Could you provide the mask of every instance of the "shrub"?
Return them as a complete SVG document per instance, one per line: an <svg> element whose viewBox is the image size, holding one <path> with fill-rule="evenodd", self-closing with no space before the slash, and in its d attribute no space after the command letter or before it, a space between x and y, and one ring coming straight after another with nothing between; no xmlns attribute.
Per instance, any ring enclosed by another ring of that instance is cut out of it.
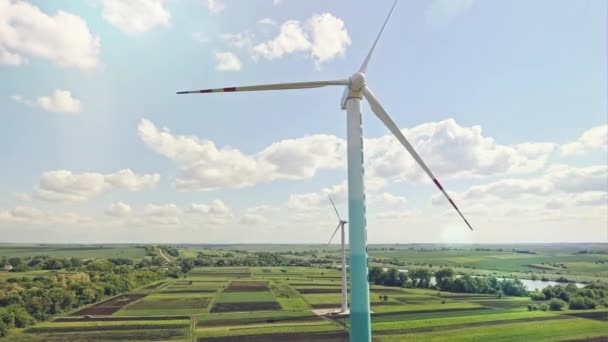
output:
<svg viewBox="0 0 608 342"><path fill-rule="evenodd" d="M559 299L553 298L555 299L551 299L549 303L549 309L552 311L560 311L566 306L566 302L560 299Z"/></svg>
<svg viewBox="0 0 608 342"><path fill-rule="evenodd" d="M549 308L547 304L541 304L539 307L540 310L543 311L547 311Z"/></svg>
<svg viewBox="0 0 608 342"><path fill-rule="evenodd" d="M540 291L536 290L538 291L534 291L530 292L530 298L533 300L538 301L545 300L546 298L544 293Z"/></svg>

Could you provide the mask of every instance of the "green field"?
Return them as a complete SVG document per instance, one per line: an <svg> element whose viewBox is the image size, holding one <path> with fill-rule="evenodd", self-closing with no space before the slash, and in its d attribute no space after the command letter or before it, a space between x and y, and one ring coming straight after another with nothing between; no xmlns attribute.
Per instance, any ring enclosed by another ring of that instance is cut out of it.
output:
<svg viewBox="0 0 608 342"><path fill-rule="evenodd" d="M93 315L93 318L66 316L13 331L6 341L222 341L291 341L306 336L315 342L344 341L348 338L348 319L318 316L314 311L338 307L341 301L339 270L314 267L241 267L196 267L186 276L175 279L169 278L144 286L133 292L141 295L107 317ZM595 310L529 311L527 307L533 301L528 297L515 297L480 294L452 293L428 289L389 287L372 284L370 296L372 304L372 328L374 341L568 341L602 337L608 339L608 308L599 305ZM476 273L503 274L511 272L558 276L572 273L576 276L603 280L605 263L597 262L606 258L604 254L584 254L548 248L541 254L533 255L512 252L445 250L422 251L403 249L369 251L377 258L396 258L415 265L430 264L435 268L446 265ZM103 258L106 251L94 249L73 251L94 258ZM50 275L53 271L34 271L18 274L30 277ZM122 252L135 253L139 249L132 247L117 247ZM203 249L188 246L187 255L195 255ZM17 274L3 272L4 279ZM10 248L8 253L14 253L20 248ZM330 257L336 251L328 250ZM311 246L296 250L305 251Z"/></svg>

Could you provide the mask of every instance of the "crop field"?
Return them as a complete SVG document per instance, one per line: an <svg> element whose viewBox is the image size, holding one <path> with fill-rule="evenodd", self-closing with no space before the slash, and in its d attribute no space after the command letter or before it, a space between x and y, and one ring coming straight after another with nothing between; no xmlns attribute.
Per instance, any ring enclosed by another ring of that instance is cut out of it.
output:
<svg viewBox="0 0 608 342"><path fill-rule="evenodd" d="M232 271L226 268L215 270L197 268L192 276L154 283L130 294L118 296L66 316L27 329L12 337L12 341L207 341L217 342L240 341L346 341L348 337L348 319L342 318L320 317L311 310L322 308L338 308L340 300L339 282L316 277L339 276L339 272L334 270L307 268L282 270L273 268L268 272L239 268ZM527 297L498 297L490 295L453 293L433 290L387 287L373 285L370 296L372 303L372 326L374 341L401 341L405 339L417 341L473 341L478 340L509 341L582 340L591 338L608 337L608 308L587 311L528 311L526 307L532 301ZM188 289L213 290L207 293L166 293ZM230 273L241 274L250 273L250 277L226 277ZM268 274L284 276L268 278Z"/></svg>
<svg viewBox="0 0 608 342"><path fill-rule="evenodd" d="M126 257L136 259L141 258L145 256L145 252L144 248L140 247L125 245L36 245L24 245L12 246L0 246L0 256L4 256L8 258L13 257L29 257L43 255L54 257L73 257L86 259L87 258L95 258Z"/></svg>
<svg viewBox="0 0 608 342"><path fill-rule="evenodd" d="M159 280L135 290L21 330L4 340L17 342L34 341L188 341L237 342L258 341L348 341L349 318L337 316L319 316L319 312L339 308L341 300L340 271L327 268L286 266L276 267L196 267L185 276ZM370 285L373 341L608 341L608 308L601 305L592 310L529 311L528 306L535 303L528 297L516 297L481 294L454 293L428 289L390 287ZM401 245L369 249L373 258L387 258L408 261L402 269L432 265L431 270L445 265L474 274L535 274L551 277L571 275L596 280L608 277L608 254L576 254L577 249L539 249L538 254L514 252L510 249L474 251L457 249L420 251ZM319 255L339 255L334 247L304 246L291 249L286 246L275 246L276 250L305 251L315 249ZM32 271L18 274L29 277L50 274L55 271ZM195 247L185 249L192 255L211 252ZM139 249L120 245L126 253L133 253ZM100 251L91 249L74 251L91 255ZM52 248L31 246L28 253L37 253L33 248ZM6 279L15 273L2 272ZM14 247L10 253L17 253L20 248ZM65 247L54 246L54 251Z"/></svg>

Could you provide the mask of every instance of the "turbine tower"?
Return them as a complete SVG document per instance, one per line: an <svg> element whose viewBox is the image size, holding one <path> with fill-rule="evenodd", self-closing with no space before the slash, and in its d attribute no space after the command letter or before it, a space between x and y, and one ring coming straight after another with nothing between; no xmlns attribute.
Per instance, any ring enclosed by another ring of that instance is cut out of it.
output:
<svg viewBox="0 0 608 342"><path fill-rule="evenodd" d="M342 283L341 285L342 287L341 314L347 314L348 310L347 295L348 295L347 284L346 261L345 236L345 227L344 227L347 222L341 218L335 205L331 197L332 196L327 195L330 201L338 218L339 222L328 242L328 246L329 245L339 229L341 230L341 259Z"/></svg>
<svg viewBox="0 0 608 342"><path fill-rule="evenodd" d="M371 48L359 70L348 78L335 80L255 85L253 86L229 87L178 92L177 94L198 94L253 91L299 89L316 88L330 86L344 86L341 108L347 112L347 154L349 229L351 300L350 315L350 341L371 341L371 328L370 305L366 243L367 234L366 230L365 199L363 181L363 152L361 102L364 97L369 104L372 111L384 124L399 141L415 160L453 207L471 230L471 226L440 183L417 153L385 110L371 90L366 81L366 72L374 50L396 4L395 0Z"/></svg>

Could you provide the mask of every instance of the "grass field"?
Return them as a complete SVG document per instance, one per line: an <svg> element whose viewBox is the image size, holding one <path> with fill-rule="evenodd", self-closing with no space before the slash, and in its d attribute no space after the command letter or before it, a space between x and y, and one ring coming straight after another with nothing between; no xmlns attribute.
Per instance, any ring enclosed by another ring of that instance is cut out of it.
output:
<svg viewBox="0 0 608 342"><path fill-rule="evenodd" d="M118 296L89 307L95 317L66 316L28 328L14 331L6 340L19 342L32 341L210 341L214 342L245 341L298 341L304 339L320 342L348 341L348 320L343 318L320 317L313 313L313 309L336 308L340 305L340 272L336 270L310 267L203 267L194 269L184 278L162 280L143 287L129 294ZM372 285L371 289L373 341L565 341L601 338L608 339L608 308L580 311L528 311L527 306L532 301L527 297L497 297L492 295L451 293L434 290L387 287ZM537 254L515 253L510 249L502 251L441 250L423 251L400 247L393 250L370 249L370 254L377 258L395 258L406 260L413 265L431 264L435 268L446 265L476 273L502 274L534 272L555 277L572 273L576 276L600 279L608 275L605 264L597 261L608 259L608 255L576 254L577 249L568 250L547 248ZM106 253L106 249L73 250L96 258ZM20 253L37 253L48 247L30 247ZM28 277L48 274L49 270L23 273ZM301 246L293 250L305 251L314 248L321 250L328 247ZM137 248L122 246L120 250L135 255ZM195 255L203 249L188 247L185 252ZM327 255L334 255L336 250L328 248ZM54 253L63 253L60 247L54 247ZM20 247L11 249L10 253L19 253ZM289 246L274 246L287 250Z"/></svg>

